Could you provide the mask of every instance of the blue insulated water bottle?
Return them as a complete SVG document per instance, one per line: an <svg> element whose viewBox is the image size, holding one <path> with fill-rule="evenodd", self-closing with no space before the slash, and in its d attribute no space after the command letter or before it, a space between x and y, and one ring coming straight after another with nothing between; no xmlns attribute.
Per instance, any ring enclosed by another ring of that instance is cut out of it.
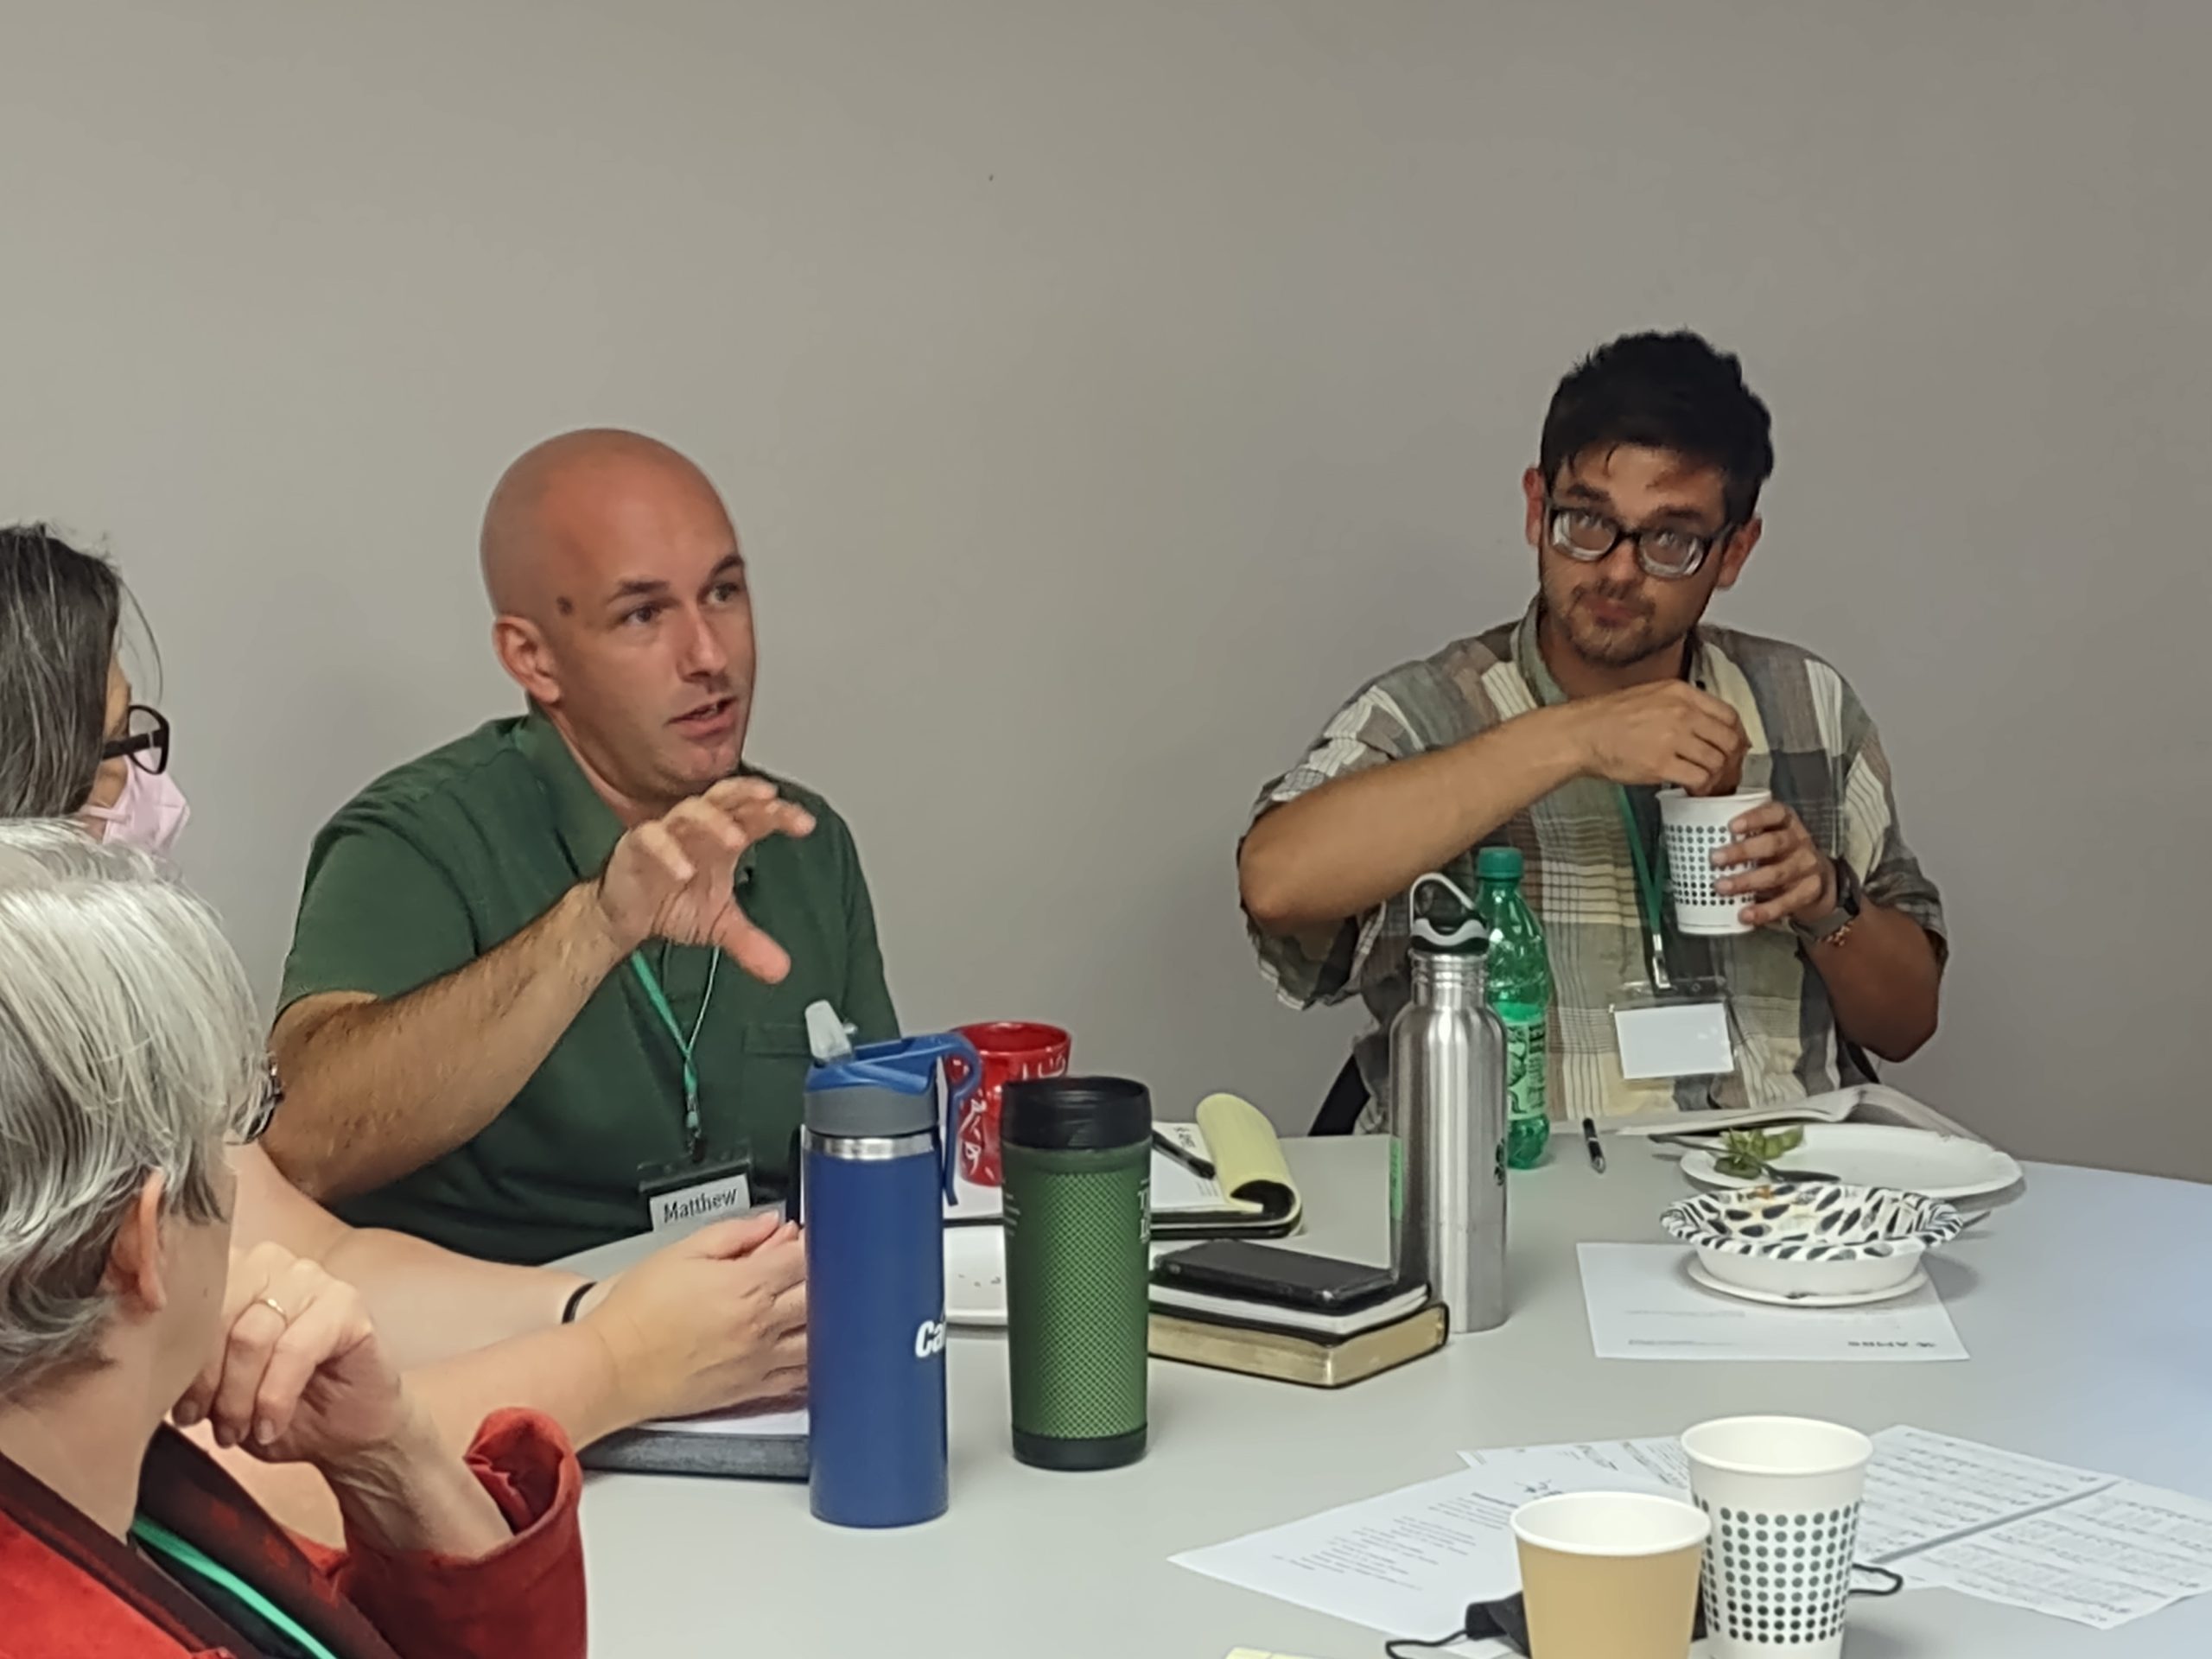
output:
<svg viewBox="0 0 2212 1659"><path fill-rule="evenodd" d="M916 1524L942 1515L949 1500L942 1205L953 1193L953 1123L982 1071L979 1058L966 1039L950 1033L868 1046L810 1070L805 1089L800 1202L808 1266L810 1507L817 1517L843 1527L884 1528ZM950 1054L968 1061L963 1087L947 1090L941 1066Z"/></svg>

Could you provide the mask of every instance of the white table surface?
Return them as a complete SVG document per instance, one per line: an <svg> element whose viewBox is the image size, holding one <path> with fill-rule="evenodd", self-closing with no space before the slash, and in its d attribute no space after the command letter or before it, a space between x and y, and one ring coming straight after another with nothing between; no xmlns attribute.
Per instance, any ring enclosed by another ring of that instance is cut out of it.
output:
<svg viewBox="0 0 2212 1659"><path fill-rule="evenodd" d="M1575 1259L1576 1241L1658 1242L1657 1211L1688 1188L1669 1154L1635 1141L1612 1142L1611 1173L1596 1176L1571 1135L1511 1188L1512 1317L1500 1331L1453 1341L1444 1353L1335 1394L1155 1362L1148 1456L1127 1470L1054 1474L1019 1465L1010 1453L1003 1342L986 1332L955 1336L951 1363L952 1508L936 1523L885 1534L837 1530L810 1518L804 1484L614 1475L589 1477L583 1504L594 1655L893 1656L904 1659L1217 1659L1238 1645L1317 1659L1380 1659L1376 1634L1172 1567L1170 1555L1458 1469L1460 1448L1675 1433L1699 1419L1751 1411L1810 1414L1874 1431L1903 1421L2212 1497L2212 1305L2198 1271L2212 1237L2212 1186L2031 1165L2027 1189L1933 1260L1932 1273L1973 1358L1967 1363L1824 1365L1598 1361L1592 1354ZM2200 1598L2108 1634L1934 1590L1853 1603L1848 1659L2128 1659L2212 1654L2212 1597ZM1309 1249L1384 1260L1384 1144L1341 1140L1285 1143L1307 1197ZM603 1269L635 1253L634 1241L579 1259Z"/></svg>

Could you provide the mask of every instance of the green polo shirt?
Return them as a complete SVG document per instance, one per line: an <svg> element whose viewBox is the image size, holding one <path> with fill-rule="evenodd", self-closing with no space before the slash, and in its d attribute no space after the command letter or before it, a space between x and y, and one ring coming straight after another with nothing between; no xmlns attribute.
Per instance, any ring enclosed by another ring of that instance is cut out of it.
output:
<svg viewBox="0 0 2212 1659"><path fill-rule="evenodd" d="M376 780L323 828L311 852L280 1006L317 994L348 990L393 1000L464 967L538 918L569 887L601 869L622 830L550 723L537 713L493 722ZM479 1257L534 1263L645 1230L649 1217L638 1189L640 1168L684 1156L681 1055L632 972L624 968L605 979L511 1104L472 1140L403 1179L335 1206L350 1223L398 1229ZM776 780L817 823L807 838L772 837L749 849L737 868L736 893L748 916L788 950L793 968L782 984L766 985L723 961L696 1045L702 1126L713 1148L749 1148L757 1196L782 1189L810 1057L803 1010L826 998L871 1041L897 1034L868 889L849 827L818 796ZM687 1033L700 1010L710 950L650 943L642 949Z"/></svg>

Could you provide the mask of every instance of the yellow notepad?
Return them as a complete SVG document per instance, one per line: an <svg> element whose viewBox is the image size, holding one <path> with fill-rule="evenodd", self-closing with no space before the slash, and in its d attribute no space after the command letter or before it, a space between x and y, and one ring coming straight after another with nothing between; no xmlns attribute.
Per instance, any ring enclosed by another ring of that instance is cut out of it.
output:
<svg viewBox="0 0 2212 1659"><path fill-rule="evenodd" d="M1218 1198L1202 1206L1155 1204L1152 1223L1154 1237L1225 1236L1283 1236L1296 1230L1302 1217L1302 1201L1273 1125L1254 1105L1236 1096L1218 1092L1200 1102L1196 1116L1198 1135L1174 1135L1170 1137L1187 1148L1193 1137L1203 1141L1205 1156L1213 1163Z"/></svg>

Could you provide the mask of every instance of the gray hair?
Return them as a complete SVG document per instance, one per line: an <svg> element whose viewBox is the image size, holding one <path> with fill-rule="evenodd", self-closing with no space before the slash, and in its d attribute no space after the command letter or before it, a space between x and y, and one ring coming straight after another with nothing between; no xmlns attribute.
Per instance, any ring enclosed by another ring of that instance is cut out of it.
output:
<svg viewBox="0 0 2212 1659"><path fill-rule="evenodd" d="M12 1396L96 1360L109 1302L101 1283L118 1224L150 1173L163 1173L168 1211L194 1223L218 1220L224 1211L218 1174L225 1137L251 1114L268 1078L253 1000L242 969L210 910L135 849L98 842L68 822L0 823L0 1395Z"/></svg>
<svg viewBox="0 0 2212 1659"><path fill-rule="evenodd" d="M92 789L104 747L108 670L115 648L124 591L110 563L72 546L46 524L20 524L0 529L0 817L55 817L76 812Z"/></svg>

